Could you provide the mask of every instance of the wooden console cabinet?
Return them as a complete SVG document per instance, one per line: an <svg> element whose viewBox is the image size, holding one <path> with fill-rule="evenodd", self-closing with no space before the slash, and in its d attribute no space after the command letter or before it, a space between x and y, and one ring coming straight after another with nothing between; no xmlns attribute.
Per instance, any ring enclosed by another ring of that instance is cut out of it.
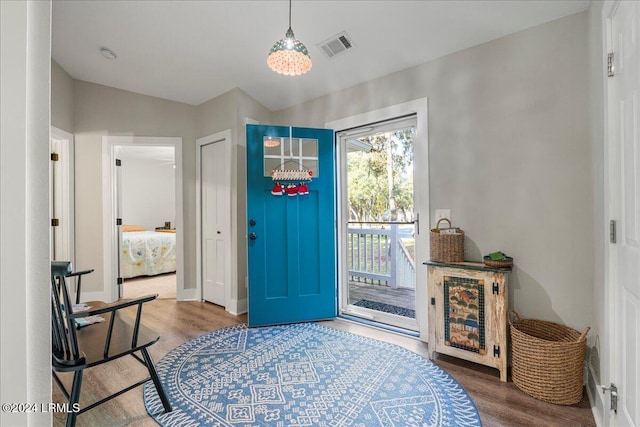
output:
<svg viewBox="0 0 640 427"><path fill-rule="evenodd" d="M507 290L507 280L510 269L489 268L480 263L467 262L455 263L442 263L427 261L429 305L428 325L429 329L429 353L432 360L435 352L456 357L499 369L501 381L507 382L507 305L508 301Z"/></svg>

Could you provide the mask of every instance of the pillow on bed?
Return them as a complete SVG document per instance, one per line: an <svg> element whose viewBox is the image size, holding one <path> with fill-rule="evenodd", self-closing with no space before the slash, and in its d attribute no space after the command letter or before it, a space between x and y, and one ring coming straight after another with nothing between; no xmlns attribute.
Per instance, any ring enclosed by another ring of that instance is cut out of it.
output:
<svg viewBox="0 0 640 427"><path fill-rule="evenodd" d="M142 231L146 231L145 227L138 225L122 225L122 232L127 232Z"/></svg>

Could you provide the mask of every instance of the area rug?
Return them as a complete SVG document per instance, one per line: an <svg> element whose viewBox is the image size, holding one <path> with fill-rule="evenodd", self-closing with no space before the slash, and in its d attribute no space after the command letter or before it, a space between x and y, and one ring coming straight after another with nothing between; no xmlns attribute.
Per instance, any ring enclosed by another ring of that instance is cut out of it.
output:
<svg viewBox="0 0 640 427"><path fill-rule="evenodd" d="M481 422L475 406L466 392L451 376L425 358L398 346L312 323L260 328L250 328L240 325L207 333L174 349L157 363L157 369L174 410L166 415L151 381L144 386L144 401L148 412L161 426L272 426L277 427L300 426L354 426L359 427L382 426L480 426Z"/></svg>
<svg viewBox="0 0 640 427"><path fill-rule="evenodd" d="M415 319L415 312L414 310L389 304L367 300L359 300L353 305L374 310L378 311L397 315L410 318Z"/></svg>

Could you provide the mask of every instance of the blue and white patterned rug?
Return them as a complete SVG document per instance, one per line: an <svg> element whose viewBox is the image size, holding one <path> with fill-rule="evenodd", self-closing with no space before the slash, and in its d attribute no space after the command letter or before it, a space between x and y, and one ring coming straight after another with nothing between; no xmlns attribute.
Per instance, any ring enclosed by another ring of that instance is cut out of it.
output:
<svg viewBox="0 0 640 427"><path fill-rule="evenodd" d="M293 426L354 426L359 427L382 426L480 426L481 422L475 406L466 392L451 376L428 360L399 346L311 323L260 328L250 328L240 325L211 332L177 347L160 360L157 365L159 375L174 409L171 413L163 414L163 409L151 381L144 386L144 401L148 412L161 426L233 426L237 427L260 426L286 427Z"/></svg>

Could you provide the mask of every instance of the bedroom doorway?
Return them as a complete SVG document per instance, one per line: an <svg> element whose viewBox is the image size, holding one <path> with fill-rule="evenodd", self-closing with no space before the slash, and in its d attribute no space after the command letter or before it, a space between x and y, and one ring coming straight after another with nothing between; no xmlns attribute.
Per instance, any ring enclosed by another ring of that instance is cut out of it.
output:
<svg viewBox="0 0 640 427"><path fill-rule="evenodd" d="M119 194L117 201L120 205L119 211L122 222L119 244L119 275L122 279L122 284L119 294L121 298L130 299L156 293L160 299L176 299L176 240L175 217L176 213L175 196L175 146L137 146L127 145L116 147L120 182L118 186Z"/></svg>
<svg viewBox="0 0 640 427"><path fill-rule="evenodd" d="M127 279L140 288L149 288L146 294L158 293L152 282L163 282L163 284L155 283L156 287L174 290L169 296L179 299L191 299L191 295L185 295L183 264L182 181L182 137L160 137L103 136L103 230L105 251L104 282L110 284L105 290L105 300L115 301L120 297L130 297L134 294L124 293ZM133 217L127 201L133 199L143 200L142 208L132 208L138 212ZM119 180L129 188L122 190ZM171 213L167 211L166 205L172 205ZM160 172L163 168L165 178L160 178ZM123 169L123 164L130 166L128 171ZM173 181L166 177L172 173Z"/></svg>

